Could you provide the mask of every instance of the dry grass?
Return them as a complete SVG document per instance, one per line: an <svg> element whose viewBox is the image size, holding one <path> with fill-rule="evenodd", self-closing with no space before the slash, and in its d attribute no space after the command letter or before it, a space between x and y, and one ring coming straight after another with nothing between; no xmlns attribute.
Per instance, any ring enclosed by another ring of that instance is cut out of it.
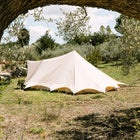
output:
<svg viewBox="0 0 140 140"><path fill-rule="evenodd" d="M120 73L120 67L113 66L106 64L108 65L101 65L100 69L111 75L113 77L118 80L122 79L122 82L126 82L134 86L126 87L122 88L116 91L112 91L105 94L100 93L96 94L87 94L75 95L75 96L63 93L51 93L44 91L23 91L17 88L17 83L18 79L12 79L11 84L6 87L1 93L0 100L0 139L5 140L5 139L12 140L40 140L44 139L51 140L94 140L106 140L111 139L115 140L122 139L131 139L133 140L140 139L140 80L138 76L140 73L140 65L137 66L135 70L131 71L130 75L126 76L122 76ZM113 70L115 70L115 75L113 74Z"/></svg>

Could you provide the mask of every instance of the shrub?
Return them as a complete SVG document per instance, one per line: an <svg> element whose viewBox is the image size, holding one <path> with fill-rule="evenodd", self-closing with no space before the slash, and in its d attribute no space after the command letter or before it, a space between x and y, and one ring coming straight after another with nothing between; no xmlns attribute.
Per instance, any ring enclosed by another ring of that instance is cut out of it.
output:
<svg viewBox="0 0 140 140"><path fill-rule="evenodd" d="M65 45L60 45L55 48L56 49L50 50L52 49L47 49L47 51L44 51L41 56L41 59L43 59L55 57L63 55L74 50L76 50L82 57L86 58L86 56L88 53L93 51L94 47L94 46L88 44L78 45L79 44L75 45L67 44Z"/></svg>
<svg viewBox="0 0 140 140"><path fill-rule="evenodd" d="M94 65L94 66L98 66L96 65L101 61L101 57L100 53L99 48L95 47L93 51L88 53L86 56L87 61Z"/></svg>
<svg viewBox="0 0 140 140"><path fill-rule="evenodd" d="M100 54L103 62L104 61L106 63L114 61L118 61L120 59L120 55L121 49L120 48L121 44L120 46L121 42L121 39L119 38L115 39L114 39L108 42L106 42L98 46L100 49Z"/></svg>
<svg viewBox="0 0 140 140"><path fill-rule="evenodd" d="M18 80L18 81L17 85L20 86L20 89L24 89L25 85L24 84L25 80Z"/></svg>
<svg viewBox="0 0 140 140"><path fill-rule="evenodd" d="M39 42L37 46L36 45L36 50L39 54L40 55L41 55L43 51L49 49L47 48L53 49L54 47L55 42L54 41L50 35L49 36L48 32L47 30L46 34L36 41Z"/></svg>
<svg viewBox="0 0 140 140"><path fill-rule="evenodd" d="M5 85L10 84L10 76L4 75L2 76L0 76L0 85Z"/></svg>
<svg viewBox="0 0 140 140"><path fill-rule="evenodd" d="M45 131L45 129L41 128L30 128L29 133L35 134L39 134Z"/></svg>
<svg viewBox="0 0 140 140"><path fill-rule="evenodd" d="M16 69L11 72L12 77L14 77L15 78L16 77L20 77L28 75L27 74L27 72L21 68L17 67L16 68Z"/></svg>

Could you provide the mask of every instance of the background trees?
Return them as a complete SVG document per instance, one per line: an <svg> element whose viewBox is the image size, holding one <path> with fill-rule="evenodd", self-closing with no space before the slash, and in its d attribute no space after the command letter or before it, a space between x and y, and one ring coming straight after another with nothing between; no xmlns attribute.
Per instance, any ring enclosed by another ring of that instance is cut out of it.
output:
<svg viewBox="0 0 140 140"><path fill-rule="evenodd" d="M26 45L29 45L30 35L29 36L29 31L25 28L21 28L18 35L18 39L19 43L22 47Z"/></svg>
<svg viewBox="0 0 140 140"><path fill-rule="evenodd" d="M6 32L6 36L4 37L2 37L5 42L7 43L13 41L11 42L16 41L17 41L18 37L22 30L22 29L26 29L25 28L24 22L26 18L28 15L21 14L23 15L19 15L8 27L5 31Z"/></svg>
<svg viewBox="0 0 140 140"><path fill-rule="evenodd" d="M120 53L121 60L123 65L122 68L126 75L127 74L128 74L131 67L140 60L140 21L139 21L135 19L131 18L122 15L117 19L116 20L116 24L115 28L118 32L122 34L121 40Z"/></svg>
<svg viewBox="0 0 140 140"><path fill-rule="evenodd" d="M49 49L53 49L54 47L55 42L52 38L48 33L48 32L47 30L46 34L36 41L39 43L36 47L37 52L41 55L43 51L47 50L49 47Z"/></svg>

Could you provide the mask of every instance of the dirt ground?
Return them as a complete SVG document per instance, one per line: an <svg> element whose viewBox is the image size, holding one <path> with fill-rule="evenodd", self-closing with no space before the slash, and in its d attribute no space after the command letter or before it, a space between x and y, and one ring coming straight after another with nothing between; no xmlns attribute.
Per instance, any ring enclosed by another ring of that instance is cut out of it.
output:
<svg viewBox="0 0 140 140"><path fill-rule="evenodd" d="M124 139L129 140L136 140L140 139L140 85L139 83L134 87L125 87L116 91L112 91L105 94L100 93L96 94L87 94L75 95L75 96L63 93L59 93L55 95L56 97L46 101L42 100L42 102L34 100L27 100L27 98L23 99L23 95L21 98L17 98L17 96L7 98L7 102L4 101L0 103L0 140L40 140L44 139L49 140L120 140ZM15 89L15 93L20 91L19 89ZM15 101L16 99L16 103L11 103L10 100ZM43 97L49 96L48 94L44 94ZM26 95L27 94L26 91L21 91ZM50 93L50 98L54 93Z"/></svg>

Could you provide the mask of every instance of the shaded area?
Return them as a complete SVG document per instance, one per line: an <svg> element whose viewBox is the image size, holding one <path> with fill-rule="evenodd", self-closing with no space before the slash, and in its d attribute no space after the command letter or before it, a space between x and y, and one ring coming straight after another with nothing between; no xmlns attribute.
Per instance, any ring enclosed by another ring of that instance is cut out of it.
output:
<svg viewBox="0 0 140 140"><path fill-rule="evenodd" d="M140 139L140 107L138 107L136 108L127 109L116 111L115 111L109 116L102 116L98 114L92 114L80 117L75 118L73 123L67 123L67 126L61 131L57 131L56 136L57 138L62 140L66 139L75 140L101 140L101 139L105 140L109 140L114 139L112 140L124 139L128 140L135 139Z"/></svg>

